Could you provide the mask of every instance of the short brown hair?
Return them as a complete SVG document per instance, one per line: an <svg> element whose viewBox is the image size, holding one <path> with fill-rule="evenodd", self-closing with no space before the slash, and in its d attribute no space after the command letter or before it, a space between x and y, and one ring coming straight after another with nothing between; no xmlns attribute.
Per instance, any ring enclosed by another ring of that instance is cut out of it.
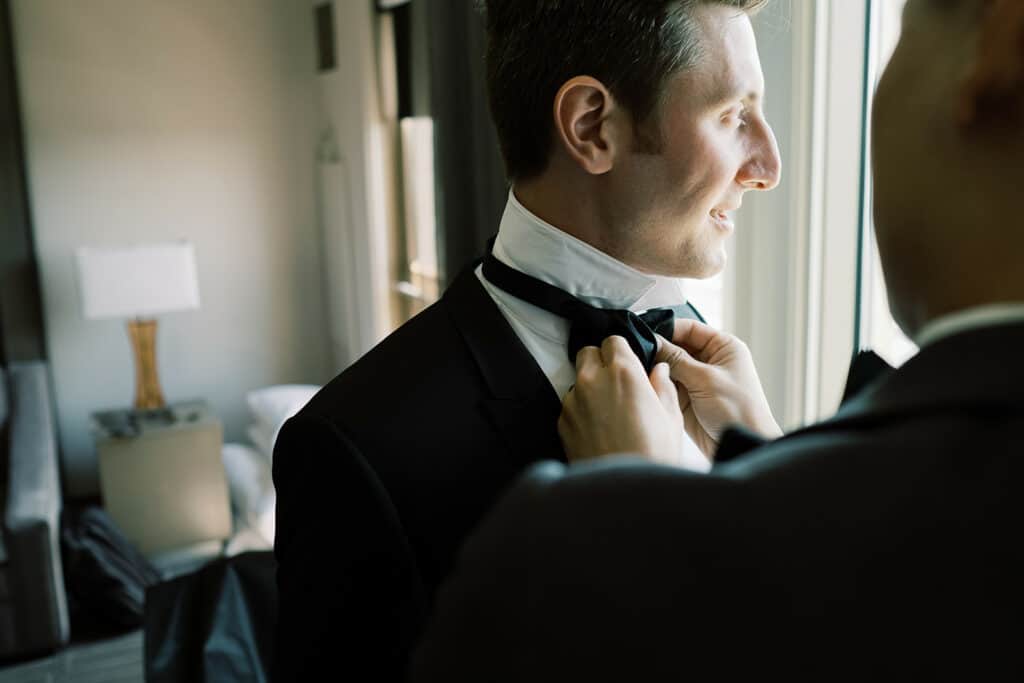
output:
<svg viewBox="0 0 1024 683"><path fill-rule="evenodd" d="M488 34L487 77L489 103L510 180L521 180L540 174L547 167L553 135L551 106L559 87L574 76L591 75L602 82L640 125L657 109L666 81L673 75L694 65L701 57L701 47L693 12L701 4L721 4L752 15L770 0L480 0Z"/></svg>

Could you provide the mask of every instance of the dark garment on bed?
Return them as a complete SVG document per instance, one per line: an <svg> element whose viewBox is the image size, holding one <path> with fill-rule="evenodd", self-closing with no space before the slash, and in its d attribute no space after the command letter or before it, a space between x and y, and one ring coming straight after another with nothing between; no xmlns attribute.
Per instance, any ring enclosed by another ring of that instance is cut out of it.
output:
<svg viewBox="0 0 1024 683"><path fill-rule="evenodd" d="M144 646L146 683L260 683L269 680L274 653L276 611L275 564L272 552L252 551L229 557L221 557L190 573L150 586L145 594Z"/></svg>

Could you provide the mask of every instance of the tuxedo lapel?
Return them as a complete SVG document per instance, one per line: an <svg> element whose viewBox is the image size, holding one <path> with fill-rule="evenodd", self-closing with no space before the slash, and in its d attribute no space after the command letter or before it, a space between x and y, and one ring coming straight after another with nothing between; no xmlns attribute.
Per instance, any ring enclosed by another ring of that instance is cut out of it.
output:
<svg viewBox="0 0 1024 683"><path fill-rule="evenodd" d="M508 444L509 457L524 465L539 459L552 458L566 460L556 428L561 408L560 401L548 379L483 287L475 273L475 263L459 275L445 293L443 300L452 319L482 375L491 395L482 400L481 407L503 442Z"/></svg>

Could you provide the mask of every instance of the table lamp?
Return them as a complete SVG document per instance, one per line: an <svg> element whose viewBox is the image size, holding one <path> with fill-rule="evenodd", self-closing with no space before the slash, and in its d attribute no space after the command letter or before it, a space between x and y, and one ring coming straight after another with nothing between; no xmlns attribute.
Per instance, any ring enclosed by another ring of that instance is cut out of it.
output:
<svg viewBox="0 0 1024 683"><path fill-rule="evenodd" d="M135 409L141 411L162 409L166 406L159 382L155 354L157 324L154 315L199 308L199 293L194 248L190 242L171 243L118 247L81 247L76 251L82 308L86 319L126 318L133 351L135 367Z"/></svg>

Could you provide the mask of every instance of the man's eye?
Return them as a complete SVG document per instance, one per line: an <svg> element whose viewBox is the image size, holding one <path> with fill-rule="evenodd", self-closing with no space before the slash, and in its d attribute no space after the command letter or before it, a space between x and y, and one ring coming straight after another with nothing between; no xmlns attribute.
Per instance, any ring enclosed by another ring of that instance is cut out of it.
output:
<svg viewBox="0 0 1024 683"><path fill-rule="evenodd" d="M745 109L743 110L738 110L730 111L722 117L722 124L733 128L743 128L746 124L746 117L747 113Z"/></svg>

